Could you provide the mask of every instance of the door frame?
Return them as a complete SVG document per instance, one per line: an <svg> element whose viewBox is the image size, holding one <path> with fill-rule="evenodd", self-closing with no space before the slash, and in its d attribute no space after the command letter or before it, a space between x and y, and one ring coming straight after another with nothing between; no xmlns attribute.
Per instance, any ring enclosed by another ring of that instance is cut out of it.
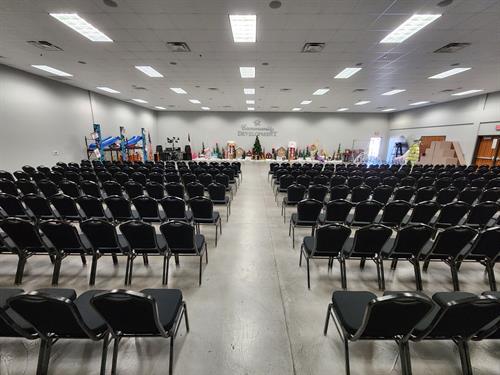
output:
<svg viewBox="0 0 500 375"><path fill-rule="evenodd" d="M476 163L477 155L480 145L482 139L488 137L493 139L497 139L497 142L494 153L493 158L491 161L490 167L496 165L496 163L500 161L499 150L500 152L500 135L496 134L494 135L478 135L477 137L473 155L471 162L471 164L475 164Z"/></svg>

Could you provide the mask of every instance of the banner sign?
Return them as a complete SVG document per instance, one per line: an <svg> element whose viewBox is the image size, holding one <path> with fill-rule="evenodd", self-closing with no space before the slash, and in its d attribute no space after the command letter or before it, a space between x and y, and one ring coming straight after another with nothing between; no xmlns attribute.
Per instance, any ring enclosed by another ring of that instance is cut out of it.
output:
<svg viewBox="0 0 500 375"><path fill-rule="evenodd" d="M241 124L237 134L239 136L249 136L253 137L257 136L266 137L276 137L277 131L271 126L265 126L261 120L254 120L252 124L248 125L249 124Z"/></svg>

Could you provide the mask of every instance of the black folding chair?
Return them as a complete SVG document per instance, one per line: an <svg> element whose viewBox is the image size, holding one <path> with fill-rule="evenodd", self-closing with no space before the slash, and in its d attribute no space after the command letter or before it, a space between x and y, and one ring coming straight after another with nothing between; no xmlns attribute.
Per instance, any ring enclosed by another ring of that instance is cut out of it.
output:
<svg viewBox="0 0 500 375"><path fill-rule="evenodd" d="M385 205L383 209L382 215L380 221L381 224L386 225L392 227L399 227L403 221L407 214L411 208L411 204L408 202L400 200L402 201L392 201Z"/></svg>
<svg viewBox="0 0 500 375"><path fill-rule="evenodd" d="M111 291L97 294L91 299L91 303L94 308L105 321L114 340L113 356L111 373L116 374L119 344L123 338L132 337L161 337L170 339L169 370L169 375L173 375L173 359L174 341L181 323L182 317L184 317L187 331L189 332L189 325L186 304L183 300L182 293L179 289L145 289L138 293L136 292L116 289Z"/></svg>
<svg viewBox="0 0 500 375"><path fill-rule="evenodd" d="M494 216L500 211L500 206L497 202L486 201L477 204L471 207L464 224L476 228L482 228L486 226Z"/></svg>
<svg viewBox="0 0 500 375"><path fill-rule="evenodd" d="M7 302L10 307L33 327L41 340L38 360L37 375L47 374L52 346L58 341L64 339L89 339L96 341L103 339L102 357L100 375L105 374L107 352L109 341L108 329L105 322L97 312L90 305L90 298L103 291L97 290L90 290L77 297L74 289L40 289L40 290L16 295L9 298Z"/></svg>
<svg viewBox="0 0 500 375"><path fill-rule="evenodd" d="M417 204L413 207L411 215L407 223L405 224L413 224L420 223L429 225L438 211L440 210L441 206L437 202L433 201L425 201Z"/></svg>
<svg viewBox="0 0 500 375"><path fill-rule="evenodd" d="M374 222L383 206L383 204L379 202L372 200L366 200L358 203L355 207L353 217L350 223L351 226L361 226L368 225Z"/></svg>
<svg viewBox="0 0 500 375"><path fill-rule="evenodd" d="M31 219L32 217L27 211L22 202L18 197L4 193L0 193L0 217L16 217L26 219Z"/></svg>
<svg viewBox="0 0 500 375"><path fill-rule="evenodd" d="M300 201L304 199L307 190L305 185L297 184L293 184L287 187L287 194L283 198L281 206L281 213L284 218L284 223L286 223L286 206L296 206Z"/></svg>
<svg viewBox="0 0 500 375"><path fill-rule="evenodd" d="M192 212L194 224L196 225L196 229L199 234L200 232L200 225L215 225L215 246L217 246L218 238L218 234L217 229L219 228L221 235L222 233L222 223L221 218L219 212L213 210L213 204L211 200L205 197L198 196L198 197L191 198L188 202Z"/></svg>
<svg viewBox="0 0 500 375"><path fill-rule="evenodd" d="M163 199L165 196L165 190L162 184L155 182L151 181L146 184L145 188L147 193L149 197L159 200Z"/></svg>
<svg viewBox="0 0 500 375"><path fill-rule="evenodd" d="M470 208L470 205L464 202L457 201L455 202L449 203L441 207L441 209L434 225L437 228L445 228L453 226L458 225L462 219L468 212Z"/></svg>
<svg viewBox="0 0 500 375"><path fill-rule="evenodd" d="M17 187L15 182L11 180L7 179L0 179L0 192L11 195L16 197L20 195Z"/></svg>
<svg viewBox="0 0 500 375"><path fill-rule="evenodd" d="M409 335L415 327L429 312L433 306L432 301L421 293L395 292L379 297L370 292L354 291L334 291L332 297L332 302L328 305L324 330L324 335L327 334L330 316L331 316L344 343L346 375L350 375L349 342L364 340L394 340L398 345L403 375L411 375L411 366L408 357L409 347L408 343Z"/></svg>
<svg viewBox="0 0 500 375"><path fill-rule="evenodd" d="M37 220L45 220L57 218L51 206L49 201L45 198L37 195L29 194L22 197L23 202Z"/></svg>
<svg viewBox="0 0 500 375"><path fill-rule="evenodd" d="M77 204L73 198L64 194L58 194L50 197L50 202L55 208L59 217L65 220L70 221L80 221L86 218L80 211Z"/></svg>
<svg viewBox="0 0 500 375"><path fill-rule="evenodd" d="M328 270L332 268L334 259L338 260L340 264L342 289L346 289L346 278L345 259L342 250L345 243L351 233L351 229L345 225L339 224L330 224L318 227L315 232L315 236L308 236L304 237L300 252L299 267L301 266L302 256L305 258L307 267L307 279L308 289L310 289L310 270L309 263L310 259L328 259Z"/></svg>
<svg viewBox="0 0 500 375"><path fill-rule="evenodd" d="M122 196L109 196L103 200L105 204L109 210L114 220L118 222L131 220L135 218L134 217L131 206L130 202Z"/></svg>
<svg viewBox="0 0 500 375"><path fill-rule="evenodd" d="M333 200L346 199L347 197L350 193L350 188L346 185L334 185L330 190L330 198L328 199Z"/></svg>
<svg viewBox="0 0 500 375"><path fill-rule="evenodd" d="M231 211L231 201L229 196L226 196L226 189L224 185L217 183L210 183L207 187L209 197L214 205L222 205L226 207L226 216L227 222Z"/></svg>
<svg viewBox="0 0 500 375"><path fill-rule="evenodd" d="M184 200L178 197L172 196L167 196L159 202L165 214L167 220L173 220L191 222L193 218L192 212L186 210L186 205Z"/></svg>
<svg viewBox="0 0 500 375"><path fill-rule="evenodd" d="M8 299L14 296L24 293L24 290L15 288L0 288L0 337L5 338L22 338L32 340L39 338L33 327L14 311L10 307L7 303Z"/></svg>
<svg viewBox="0 0 500 375"><path fill-rule="evenodd" d="M87 180L83 180L80 184L80 187L84 195L87 195L92 196L97 198L101 198L102 196L101 191L98 184L96 182Z"/></svg>
<svg viewBox="0 0 500 375"><path fill-rule="evenodd" d="M289 230L289 237L292 233L292 244L294 249L295 245L295 227L311 227L311 233L314 234L314 231L319 221L319 216L323 207L322 203L316 200L310 199L305 199L297 203L297 212L292 214L290 219Z"/></svg>
<svg viewBox="0 0 500 375"><path fill-rule="evenodd" d="M166 239L168 246L168 253L166 259L166 266L164 276L164 284L168 284L169 262L171 256L174 256L177 264L179 260L179 256L200 256L199 275L199 286L202 282L202 264L203 256L205 255L206 264L208 261L208 255L207 244L204 236L196 232L195 227L188 223L177 221L170 221L160 225L160 230Z"/></svg>
<svg viewBox="0 0 500 375"><path fill-rule="evenodd" d="M159 222L164 221L160 214L159 206L157 200L149 196L143 196L145 195L134 198L132 201L133 205L137 211L138 214L141 220L148 222Z"/></svg>
<svg viewBox="0 0 500 375"><path fill-rule="evenodd" d="M102 183L102 187L107 197L108 196L122 196L123 192L122 189L122 185L115 181L109 180Z"/></svg>
<svg viewBox="0 0 500 375"><path fill-rule="evenodd" d="M93 196L84 195L76 199L77 203L84 213L87 218L94 218L106 220L110 220L104 209L101 199Z"/></svg>

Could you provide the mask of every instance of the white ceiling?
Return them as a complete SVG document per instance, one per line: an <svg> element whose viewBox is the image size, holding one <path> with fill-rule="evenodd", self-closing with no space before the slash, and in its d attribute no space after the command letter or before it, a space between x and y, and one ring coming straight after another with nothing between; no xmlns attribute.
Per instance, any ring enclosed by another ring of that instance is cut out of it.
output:
<svg viewBox="0 0 500 375"><path fill-rule="evenodd" d="M487 92L500 90L500 0L456 0L446 8L437 7L438 0L283 0L281 9L270 9L268 0L116 0L118 8L107 7L101 0L0 0L0 63L44 76L49 75L34 68L30 64L46 64L73 74L68 84L95 91L96 86L108 86L122 92L111 96L123 100L141 98L149 102L146 106L163 106L171 110L198 111L203 104L217 111L246 111L245 99L256 99L256 111L289 111L303 100L312 98L312 103L304 107L303 111L332 112L343 106L357 112L376 112L387 106L402 110L410 108L409 103L427 100L436 103L457 99L441 91L445 89L464 90L483 89ZM443 13L442 17L401 44L379 44L380 40L414 13ZM115 43L93 43L48 15L49 12L75 12L113 39ZM257 14L257 44L233 44L228 14ZM449 69L456 63L463 67L473 67L470 71L442 80L428 80L427 77ZM434 50L451 42L470 42L470 46L454 54L433 54ZM334 80L334 76L344 68L362 62L363 70L348 80ZM45 52L25 43L29 40L46 40L62 48L64 52ZM166 41L187 41L192 53L170 53L165 46ZM313 54L300 53L302 46L308 42L326 42L324 52ZM166 76L160 79L150 78L135 69L133 65L150 65ZM240 79L239 66L256 66L256 79ZM380 96L384 92L395 88L407 89L404 93L393 96ZM331 91L323 96L312 96L312 91L329 86ZM256 87L255 97L243 95L243 87ZM177 95L168 87L183 87L190 95ZM358 100L371 100L370 105L354 106ZM192 104L187 99L200 99L202 104ZM145 87L147 91L133 89L133 85ZM365 92L352 92L361 87ZM282 93L282 88L292 89Z"/></svg>

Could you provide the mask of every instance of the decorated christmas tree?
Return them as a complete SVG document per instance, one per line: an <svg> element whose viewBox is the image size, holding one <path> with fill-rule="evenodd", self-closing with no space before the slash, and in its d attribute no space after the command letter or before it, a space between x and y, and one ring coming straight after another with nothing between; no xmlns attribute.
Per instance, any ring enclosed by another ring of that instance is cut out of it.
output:
<svg viewBox="0 0 500 375"><path fill-rule="evenodd" d="M260 142L258 134L256 137L252 151L253 156L258 159L262 153L262 148Z"/></svg>
<svg viewBox="0 0 500 375"><path fill-rule="evenodd" d="M221 157L221 155L218 143L216 143L215 150L216 157L219 158Z"/></svg>
<svg viewBox="0 0 500 375"><path fill-rule="evenodd" d="M203 141L202 143L202 149L200 153L200 154L204 154L205 150L205 146Z"/></svg>

